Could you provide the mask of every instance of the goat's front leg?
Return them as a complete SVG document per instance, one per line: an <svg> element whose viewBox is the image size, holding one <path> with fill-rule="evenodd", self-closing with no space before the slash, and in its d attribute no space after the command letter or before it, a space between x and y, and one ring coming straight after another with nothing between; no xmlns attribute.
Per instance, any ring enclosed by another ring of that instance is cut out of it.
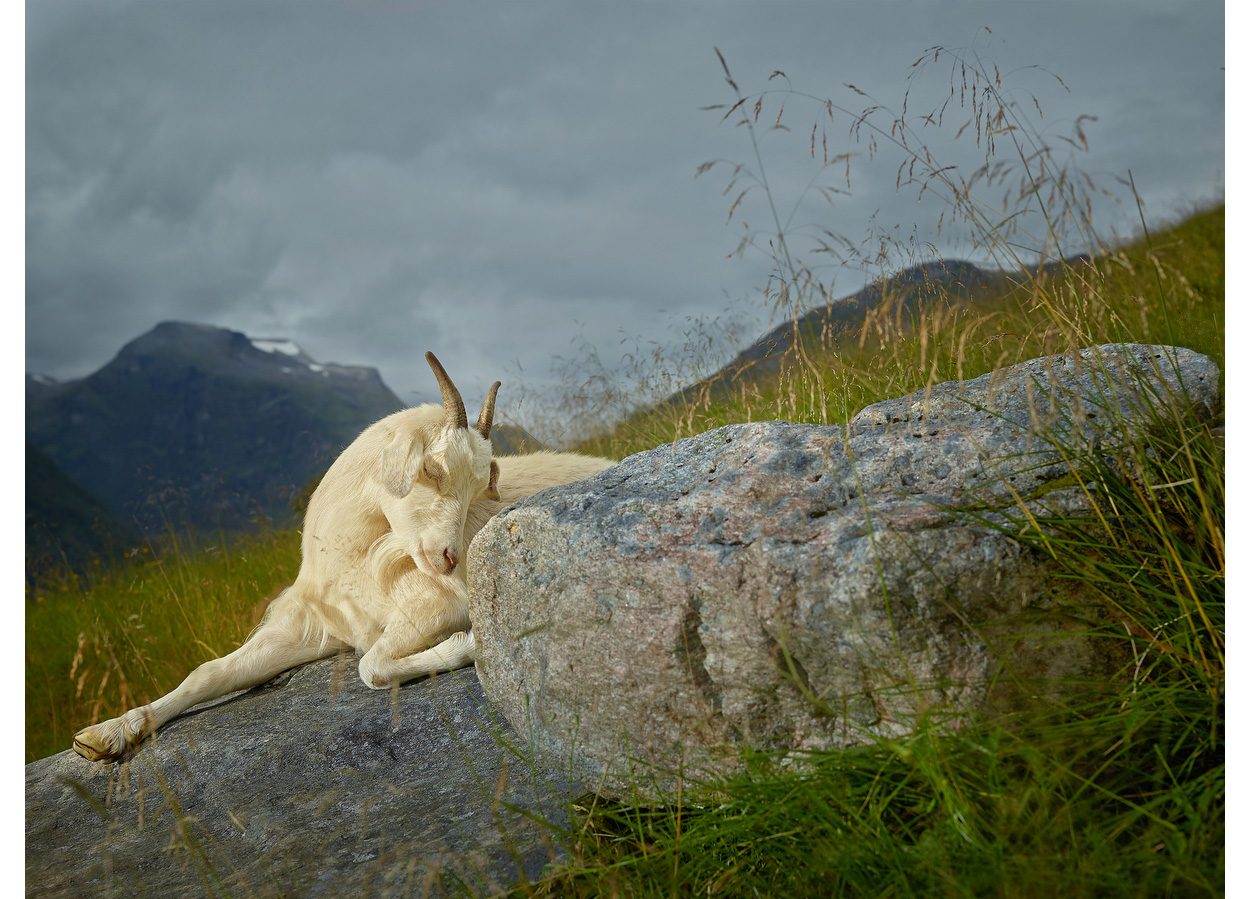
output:
<svg viewBox="0 0 1250 899"><path fill-rule="evenodd" d="M200 665L174 690L149 705L133 709L120 716L83 729L74 738L74 751L90 760L106 760L118 758L173 718L197 704L262 683L292 667L331 655L344 646L333 639L323 645L319 634L301 640L297 635L302 632L288 622L263 624L245 643L232 653Z"/></svg>
<svg viewBox="0 0 1250 899"><path fill-rule="evenodd" d="M467 632L457 632L434 646L419 652L402 655L412 644L401 645L383 635L360 660L359 671L362 681L371 688L382 689L422 676L437 672L454 670L474 663L476 656L476 641L471 629Z"/></svg>
<svg viewBox="0 0 1250 899"><path fill-rule="evenodd" d="M435 672L452 670L472 663L475 659L475 647L468 610L467 587L459 577L447 576L433 578L414 569L396 582L391 593L392 606L381 634L360 660L359 673L363 682L371 688L381 689Z"/></svg>

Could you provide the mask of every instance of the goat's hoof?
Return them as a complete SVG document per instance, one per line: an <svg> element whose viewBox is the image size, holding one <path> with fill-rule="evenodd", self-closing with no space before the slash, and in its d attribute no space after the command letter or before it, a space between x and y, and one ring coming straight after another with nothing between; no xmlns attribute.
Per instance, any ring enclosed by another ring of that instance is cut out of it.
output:
<svg viewBox="0 0 1250 899"><path fill-rule="evenodd" d="M119 718L83 729L74 736L73 751L91 761L106 761L118 759L134 744L126 739Z"/></svg>
<svg viewBox="0 0 1250 899"><path fill-rule="evenodd" d="M117 757L121 754L116 752L107 741L103 734L98 733L96 726L82 730L74 737L73 748L76 753L91 761L109 760Z"/></svg>

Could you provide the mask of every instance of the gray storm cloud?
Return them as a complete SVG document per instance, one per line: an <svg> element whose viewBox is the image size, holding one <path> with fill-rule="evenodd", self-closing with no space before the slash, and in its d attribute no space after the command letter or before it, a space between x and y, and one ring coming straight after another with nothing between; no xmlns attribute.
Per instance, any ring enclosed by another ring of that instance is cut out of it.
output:
<svg viewBox="0 0 1250 899"><path fill-rule="evenodd" d="M606 360L627 340L679 342L684 321L732 310L750 336L766 328L770 310L760 297L771 263L760 253L728 260L741 226L726 227L725 165L695 180L695 168L709 159L752 160L745 134L701 107L733 101L713 49L721 49L746 93L786 85L859 109L868 101L845 88L848 83L897 108L910 86L912 113L940 102L951 86L945 62L917 74L910 65L933 44L971 48L996 64L1023 106L1036 96L1045 113L1040 132L1059 144L1077 115L1088 114L1089 150L1073 160L1113 189L1130 168L1151 213L1166 217L1223 190L1223 4L760 3L591 5L559 3L461 5L215 2L53 2L27 11L26 369L67 379L91 372L128 340L164 319L184 319L294 340L319 361L375 365L396 394L412 401L433 392L421 354L433 348L469 393L517 370L534 387L552 380L551 361L589 340ZM839 114L829 132L836 152L853 151L850 189L830 206L808 199L794 218L862 240L873 228L935 242L942 253L969 255L952 228L937 236L940 196L918 205L914 190L895 191L896 164L848 138L849 119ZM787 131L766 134L763 149L772 185L787 210L816 174L807 136L820 108L796 97L787 103ZM925 145L960 168L979 165L982 151L944 126L924 133ZM1099 199L1099 219L1108 230L1131 231L1135 206ZM756 191L739 210L754 228L768 224L762 195ZM855 266L837 273L838 293L855 291L868 274Z"/></svg>

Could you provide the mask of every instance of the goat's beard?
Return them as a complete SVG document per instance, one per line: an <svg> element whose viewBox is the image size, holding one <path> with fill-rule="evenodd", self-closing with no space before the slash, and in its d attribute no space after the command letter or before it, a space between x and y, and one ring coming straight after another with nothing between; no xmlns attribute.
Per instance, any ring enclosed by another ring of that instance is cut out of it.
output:
<svg viewBox="0 0 1250 899"><path fill-rule="evenodd" d="M407 572L419 567L409 551L407 542L392 530L379 537L370 547L368 553L368 561L373 578L383 592L389 592L399 578Z"/></svg>

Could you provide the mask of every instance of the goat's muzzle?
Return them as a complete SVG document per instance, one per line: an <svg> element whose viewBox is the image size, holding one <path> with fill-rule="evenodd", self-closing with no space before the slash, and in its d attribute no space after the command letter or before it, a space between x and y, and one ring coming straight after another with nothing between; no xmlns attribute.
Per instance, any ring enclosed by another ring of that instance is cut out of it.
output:
<svg viewBox="0 0 1250 899"><path fill-rule="evenodd" d="M432 560L422 544L418 543L417 550L427 569L438 574L447 575L454 573L459 561L456 553L449 547L444 547L437 563Z"/></svg>

